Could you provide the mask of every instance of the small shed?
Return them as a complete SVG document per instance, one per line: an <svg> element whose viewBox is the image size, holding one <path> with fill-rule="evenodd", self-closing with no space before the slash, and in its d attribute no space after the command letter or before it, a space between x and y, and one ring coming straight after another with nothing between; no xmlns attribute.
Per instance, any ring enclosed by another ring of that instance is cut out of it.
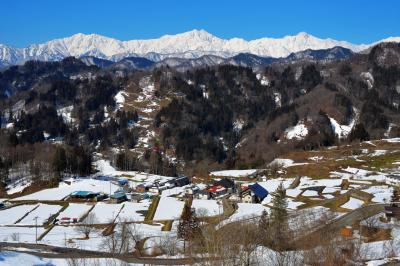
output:
<svg viewBox="0 0 400 266"><path fill-rule="evenodd" d="M124 193L113 193L115 194L111 195L111 202L115 203L119 203L124 202L128 200L127 195Z"/></svg>

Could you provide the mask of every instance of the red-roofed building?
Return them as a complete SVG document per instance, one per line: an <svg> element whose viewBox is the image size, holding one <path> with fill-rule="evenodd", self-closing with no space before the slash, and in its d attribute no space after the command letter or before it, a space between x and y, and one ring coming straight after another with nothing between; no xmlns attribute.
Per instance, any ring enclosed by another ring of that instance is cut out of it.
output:
<svg viewBox="0 0 400 266"><path fill-rule="evenodd" d="M221 185L215 185L210 187L206 190L206 191L210 193L212 198L216 198L224 195L227 194L228 189L225 187Z"/></svg>

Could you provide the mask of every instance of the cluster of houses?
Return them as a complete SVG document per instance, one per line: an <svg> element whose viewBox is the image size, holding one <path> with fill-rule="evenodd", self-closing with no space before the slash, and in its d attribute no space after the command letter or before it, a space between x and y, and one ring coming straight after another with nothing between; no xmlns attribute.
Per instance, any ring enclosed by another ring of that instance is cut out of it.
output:
<svg viewBox="0 0 400 266"><path fill-rule="evenodd" d="M257 183L251 185L247 184L236 183L233 179L225 178L216 181L212 184L207 186L198 184L193 184L189 178L185 176L182 177L178 177L170 180L141 184L136 187L134 194L140 194L147 193L151 196L162 194L163 191L177 187L184 187L183 192L181 196L203 199L218 199L227 198L235 201L251 203L260 203L269 193L266 189Z"/></svg>
<svg viewBox="0 0 400 266"><path fill-rule="evenodd" d="M113 180L120 187L110 195L102 193L90 191L76 191L70 194L66 200L80 202L94 202L108 200L113 203L120 203L126 201L138 202L144 199L148 199L161 194L166 190L181 187L183 192L176 196L188 197L202 199L221 199L226 198L233 201L249 203L259 203L270 194L264 187L257 183L251 184L237 182L228 178L223 178L215 181L209 185L191 183L191 180L186 176L181 176L176 178L157 180L150 182L146 182L139 184L133 188L129 186L129 182L125 179L117 179ZM99 179L111 181L109 177L101 176Z"/></svg>
<svg viewBox="0 0 400 266"><path fill-rule="evenodd" d="M236 183L232 180L228 178L224 178L214 182L214 184L210 186L205 189L199 191L195 197L202 199L219 199L226 198L234 201L248 203L260 203L268 196L269 192L263 187L257 183L252 184L242 183Z"/></svg>

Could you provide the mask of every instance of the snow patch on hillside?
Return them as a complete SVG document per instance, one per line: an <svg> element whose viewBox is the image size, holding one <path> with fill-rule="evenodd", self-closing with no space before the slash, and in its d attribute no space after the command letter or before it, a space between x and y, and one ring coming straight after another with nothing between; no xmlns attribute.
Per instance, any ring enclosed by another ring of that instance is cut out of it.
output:
<svg viewBox="0 0 400 266"><path fill-rule="evenodd" d="M66 106L68 107L61 108L57 110L57 114L62 117L65 123L69 124L73 124L75 120L76 119L72 118L72 114L73 106Z"/></svg>
<svg viewBox="0 0 400 266"><path fill-rule="evenodd" d="M275 92L274 95L274 100L276 104L277 107L281 107L281 94L277 92Z"/></svg>
<svg viewBox="0 0 400 266"><path fill-rule="evenodd" d="M290 139L289 140L293 139L300 140L307 136L308 135L308 131L307 127L302 123L304 122L299 122L296 126L286 129L285 134L286 139Z"/></svg>
<svg viewBox="0 0 400 266"><path fill-rule="evenodd" d="M346 138L351 131L355 125L358 112L353 108L353 111L355 114L353 118L348 125L341 125L333 118L329 117L329 118L331 125L332 128L336 136L338 136L340 140L340 138Z"/></svg>
<svg viewBox="0 0 400 266"><path fill-rule="evenodd" d="M371 73L369 72L362 72L360 75L361 79L362 77L367 84L369 90L370 89L373 87L374 83L374 79Z"/></svg>
<svg viewBox="0 0 400 266"><path fill-rule="evenodd" d="M123 108L125 101L125 97L128 95L123 91L119 91L114 97L114 99L117 105L118 109L119 109Z"/></svg>
<svg viewBox="0 0 400 266"><path fill-rule="evenodd" d="M260 82L260 84L264 86L268 86L270 83L267 77L260 74L257 74L256 77Z"/></svg>
<svg viewBox="0 0 400 266"><path fill-rule="evenodd" d="M237 119L233 124L233 128L236 132L240 132L242 129L245 123L242 119Z"/></svg>

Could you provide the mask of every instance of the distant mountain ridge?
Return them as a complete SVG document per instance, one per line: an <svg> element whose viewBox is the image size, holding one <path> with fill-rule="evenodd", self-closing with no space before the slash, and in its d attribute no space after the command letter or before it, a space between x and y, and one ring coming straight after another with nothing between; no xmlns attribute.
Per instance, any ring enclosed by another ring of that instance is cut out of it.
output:
<svg viewBox="0 0 400 266"><path fill-rule="evenodd" d="M143 57L127 57L115 63L111 61L103 59L99 59L94 57L83 57L79 59L87 65L95 65L101 68L106 68L114 70L130 71L131 70L147 70L153 68L166 66L171 67L179 71L185 71L189 69L208 66L225 65L231 65L255 68L255 69L264 67L276 63L282 63L287 64L302 61L307 61L314 62L318 61L323 62L329 62L335 60L342 60L348 58L354 54L351 50L341 47L333 47L333 48L318 50L307 50L293 53L286 57L281 58L267 57L263 57L248 53L240 53L234 56L226 58L214 55L206 55L196 58L177 58L179 57L166 58L160 61L156 62Z"/></svg>
<svg viewBox="0 0 400 266"><path fill-rule="evenodd" d="M213 55L225 58L231 57L241 53L248 53L263 57L273 57L277 58L289 56L290 54L309 49L316 50L332 48L336 46L347 48L354 52L358 52L368 48L372 45L358 45L347 42L330 39L321 39L306 33L302 32L294 36L286 36L282 38L264 38L248 41L239 38L221 39L203 30L194 30L180 34L163 36L157 39L122 41L95 34L88 35L79 33L67 38L57 39L41 44L33 44L25 48L17 48L0 44L0 66L20 64L28 60L55 61L71 56L78 57L92 56L101 59L105 59L116 62L128 57L143 57L156 62L160 61L166 58L185 58L189 59L198 58L205 55ZM381 41L400 41L400 37L391 37Z"/></svg>

